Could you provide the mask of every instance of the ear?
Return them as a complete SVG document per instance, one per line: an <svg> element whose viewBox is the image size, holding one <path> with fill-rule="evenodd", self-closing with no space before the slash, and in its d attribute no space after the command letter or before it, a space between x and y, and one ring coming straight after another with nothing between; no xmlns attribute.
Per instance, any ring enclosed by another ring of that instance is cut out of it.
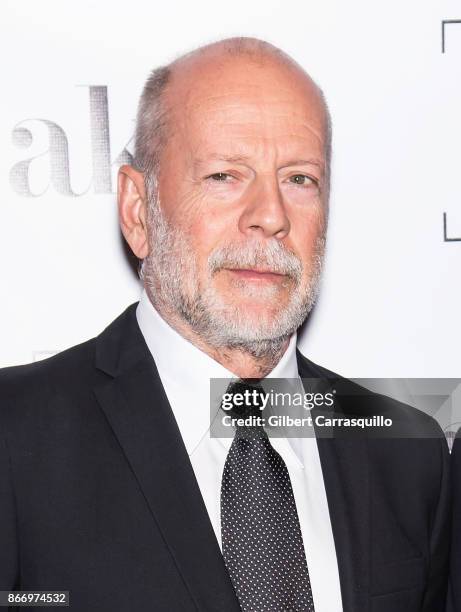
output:
<svg viewBox="0 0 461 612"><path fill-rule="evenodd" d="M122 232L127 242L135 255L140 259L144 259L148 254L147 213L147 203L144 177L143 173L136 170L131 166L127 165L120 166L118 174L118 205L119 219Z"/></svg>

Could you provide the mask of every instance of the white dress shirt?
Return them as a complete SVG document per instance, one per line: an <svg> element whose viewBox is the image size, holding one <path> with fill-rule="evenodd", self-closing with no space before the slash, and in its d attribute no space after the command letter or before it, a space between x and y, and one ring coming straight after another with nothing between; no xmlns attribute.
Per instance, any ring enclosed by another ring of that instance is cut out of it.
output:
<svg viewBox="0 0 461 612"><path fill-rule="evenodd" d="M235 375L183 337L166 322L152 305L144 290L136 312L138 324L158 369L159 375L184 442L212 525L219 545L222 550L220 522L220 501L221 481L226 458L233 439L210 437L210 379L236 379ZM288 469L300 523L316 612L342 612L342 605L336 553L316 438L280 438L271 437L271 444L283 459ZM266 377L299 379L296 355L296 344L297 336L295 332L291 338L287 349L278 363Z"/></svg>

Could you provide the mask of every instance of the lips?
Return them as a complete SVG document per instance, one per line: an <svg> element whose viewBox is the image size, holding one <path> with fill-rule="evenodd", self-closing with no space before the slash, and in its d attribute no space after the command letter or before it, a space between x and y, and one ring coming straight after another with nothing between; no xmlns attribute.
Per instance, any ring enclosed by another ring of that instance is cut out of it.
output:
<svg viewBox="0 0 461 612"><path fill-rule="evenodd" d="M228 268L227 270L232 273L242 278L249 280L269 280L274 281L283 279L286 275L268 269L256 268Z"/></svg>

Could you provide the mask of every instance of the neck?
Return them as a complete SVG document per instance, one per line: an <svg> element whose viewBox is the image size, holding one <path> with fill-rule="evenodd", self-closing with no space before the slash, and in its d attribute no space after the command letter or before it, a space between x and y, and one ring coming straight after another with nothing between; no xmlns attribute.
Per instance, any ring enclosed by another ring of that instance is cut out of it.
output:
<svg viewBox="0 0 461 612"><path fill-rule="evenodd" d="M191 328L189 324L180 317L177 313L161 304L153 303L155 308L166 322L182 336L223 366L240 378L262 378L269 374L281 359L289 344L289 337L285 337L275 342L267 343L267 350L252 350L244 347L225 346L215 347L207 342Z"/></svg>

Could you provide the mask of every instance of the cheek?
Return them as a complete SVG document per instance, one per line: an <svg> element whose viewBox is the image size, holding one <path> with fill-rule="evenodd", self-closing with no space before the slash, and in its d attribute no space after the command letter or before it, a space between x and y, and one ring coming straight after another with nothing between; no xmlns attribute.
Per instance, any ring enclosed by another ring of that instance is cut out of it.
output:
<svg viewBox="0 0 461 612"><path fill-rule="evenodd" d="M160 203L165 216L170 224L180 228L189 233L192 225L196 223L200 207L200 202L193 190L176 191L173 195L166 190L160 193Z"/></svg>
<svg viewBox="0 0 461 612"><path fill-rule="evenodd" d="M210 198L209 194L203 192L200 185L196 185L194 181L173 185L169 181L160 188L160 202L165 215L172 224L179 226L193 235L211 236L229 232L233 225L238 225L235 216L235 207L216 198Z"/></svg>
<svg viewBox="0 0 461 612"><path fill-rule="evenodd" d="M291 241L291 245L303 264L306 276L308 275L311 268L312 257L317 253L318 247L319 239L324 236L325 226L325 216L323 208L319 207L318 209L310 211L308 215L303 215L302 219L298 219L292 223L290 234Z"/></svg>
<svg viewBox="0 0 461 612"><path fill-rule="evenodd" d="M196 202L198 205L189 209L188 214L183 214L178 220L185 232L187 232L193 242L196 251L207 255L216 249L231 243L238 230L238 217L229 209L226 210L208 207Z"/></svg>
<svg viewBox="0 0 461 612"><path fill-rule="evenodd" d="M229 237L230 233L228 225L222 223L220 218L207 215L205 222L203 216L196 215L186 223L183 218L181 221L181 228L188 237L197 263L197 272L202 277L208 276L208 258L214 251L229 243Z"/></svg>
<svg viewBox="0 0 461 612"><path fill-rule="evenodd" d="M290 220L291 223L290 236L294 245L302 251L311 250L314 248L317 238L321 236L324 232L326 219L324 206L320 203L311 206L307 211L295 212Z"/></svg>

